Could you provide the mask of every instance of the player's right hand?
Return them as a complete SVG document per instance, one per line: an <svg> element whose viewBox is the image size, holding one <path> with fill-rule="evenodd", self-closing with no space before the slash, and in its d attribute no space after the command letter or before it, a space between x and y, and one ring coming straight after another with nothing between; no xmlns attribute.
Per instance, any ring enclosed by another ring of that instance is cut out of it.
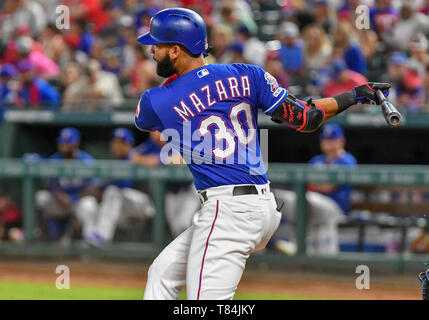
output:
<svg viewBox="0 0 429 320"><path fill-rule="evenodd" d="M386 97L389 95L389 90L392 86L388 83L383 83L369 82L364 84L353 89L355 96L355 104L361 103L366 104L379 104L381 103L376 96L376 90L380 89Z"/></svg>

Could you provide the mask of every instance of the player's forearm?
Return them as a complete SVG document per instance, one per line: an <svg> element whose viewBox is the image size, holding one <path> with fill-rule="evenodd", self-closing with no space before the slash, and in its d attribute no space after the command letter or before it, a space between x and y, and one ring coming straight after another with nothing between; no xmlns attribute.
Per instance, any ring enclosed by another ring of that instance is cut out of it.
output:
<svg viewBox="0 0 429 320"><path fill-rule="evenodd" d="M338 104L335 98L330 97L328 98L319 99L312 101L316 104L315 105L323 109L325 114L324 120L330 119L331 118L335 116L338 112Z"/></svg>

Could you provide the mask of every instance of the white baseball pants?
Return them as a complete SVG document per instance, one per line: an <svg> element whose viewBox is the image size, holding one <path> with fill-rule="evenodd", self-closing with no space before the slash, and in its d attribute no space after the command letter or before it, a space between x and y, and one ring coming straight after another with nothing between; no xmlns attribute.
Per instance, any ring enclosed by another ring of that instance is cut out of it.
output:
<svg viewBox="0 0 429 320"><path fill-rule="evenodd" d="M194 215L192 225L175 239L162 251L149 268L148 277L144 296L144 300L168 300L177 299L184 285L186 285L187 299L191 300L206 299L214 299L225 300L232 299L244 270L246 261L250 253L263 249L277 228L281 218L273 195L267 185L257 185L258 194L253 194L236 196L232 196L233 186L223 186L206 189L208 199Z"/></svg>
<svg viewBox="0 0 429 320"><path fill-rule="evenodd" d="M121 189L112 185L107 187L103 193L102 201L99 205L94 196L87 196L83 197L77 202L76 213L79 220L82 224L82 232L84 236L91 233L96 233L107 241L112 241L116 228L121 218L134 217L140 217L142 220L154 217L155 209L152 201L148 195L140 191L130 188L125 188Z"/></svg>
<svg viewBox="0 0 429 320"><path fill-rule="evenodd" d="M196 188L192 185L187 188L176 193L171 192L167 192L165 201L165 205L166 219L173 236L176 237L188 228L192 223L192 219L194 215L201 205L200 201L196 195Z"/></svg>

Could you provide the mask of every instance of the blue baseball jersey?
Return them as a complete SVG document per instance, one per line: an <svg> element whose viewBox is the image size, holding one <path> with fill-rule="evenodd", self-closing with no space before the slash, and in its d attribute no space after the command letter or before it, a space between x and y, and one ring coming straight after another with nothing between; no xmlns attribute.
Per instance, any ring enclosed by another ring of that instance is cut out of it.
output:
<svg viewBox="0 0 429 320"><path fill-rule="evenodd" d="M93 179L75 178L62 177L50 181L50 186L53 191L62 191L68 194L71 198L73 202L77 201L79 193L86 187L90 185L93 181ZM84 151L78 150L77 152L76 161L80 161L86 164L93 164L95 160L91 155ZM64 160L64 157L60 153L56 153L49 158L52 160Z"/></svg>
<svg viewBox="0 0 429 320"><path fill-rule="evenodd" d="M258 66L243 64L233 64L227 65L209 64L184 74L169 84L148 90L142 95L136 111L135 124L140 130L159 130L168 143L163 147L175 149L182 155L194 177L194 183L197 190L224 185L249 184L266 184L267 179L260 148L257 127L258 108L270 115L287 95L287 90L281 87L274 77Z"/></svg>
<svg viewBox="0 0 429 320"><path fill-rule="evenodd" d="M345 166L356 166L357 162L354 156L348 152L344 152L341 156L337 158L330 162L328 162L324 154L318 155L312 158L309 163L314 166L338 165ZM335 190L329 193L323 193L327 196L333 199L339 206L345 214L347 214L350 206L350 196L352 189L353 189L351 185L339 185Z"/></svg>

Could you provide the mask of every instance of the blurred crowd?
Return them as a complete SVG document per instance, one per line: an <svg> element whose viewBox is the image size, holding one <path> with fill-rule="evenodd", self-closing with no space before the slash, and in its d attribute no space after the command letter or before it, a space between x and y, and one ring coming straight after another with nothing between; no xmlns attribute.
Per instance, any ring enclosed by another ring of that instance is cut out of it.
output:
<svg viewBox="0 0 429 320"><path fill-rule="evenodd" d="M0 4L0 105L18 107L41 106L71 111L109 110L119 107L135 108L135 99L148 88L159 85L162 81L157 75L155 66L148 49L138 44L135 38L148 30L151 17L160 9L177 6L190 8L200 13L206 21L212 53L207 59L209 63L230 63L239 62L260 65L275 76L282 85L298 96L332 96L366 81L388 81L394 85L390 100L410 112L429 111L429 64L428 45L429 23L429 0L302 0L286 1L264 0L145 0L4 0ZM61 4L69 7L70 25L67 29L62 18Z"/></svg>

